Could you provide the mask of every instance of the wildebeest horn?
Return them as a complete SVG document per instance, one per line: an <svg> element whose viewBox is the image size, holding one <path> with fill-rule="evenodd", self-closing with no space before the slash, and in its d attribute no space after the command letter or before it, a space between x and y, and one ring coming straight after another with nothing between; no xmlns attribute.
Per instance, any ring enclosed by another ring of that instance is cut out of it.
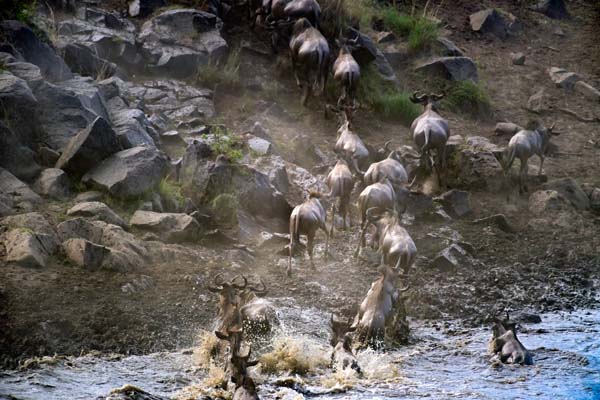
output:
<svg viewBox="0 0 600 400"><path fill-rule="evenodd" d="M387 152L390 152L391 150L389 148L390 143L391 145L392 140L388 140L386 143L385 141L384 148Z"/></svg>
<svg viewBox="0 0 600 400"><path fill-rule="evenodd" d="M212 292L219 292L224 289L222 288L224 283L222 279L220 279L224 272L220 272L215 276L214 281L214 285L210 286L209 284L208 289L208 290Z"/></svg>
<svg viewBox="0 0 600 400"><path fill-rule="evenodd" d="M418 95L418 91L414 91L410 98L411 102L415 103L419 103L423 102L426 96L425 94Z"/></svg>
<svg viewBox="0 0 600 400"><path fill-rule="evenodd" d="M267 293L267 289L265 284L264 281L260 278L259 277L259 281L262 287L261 289L260 289L256 287L251 287L253 286L248 287L248 289L254 292L258 295L263 295Z"/></svg>
<svg viewBox="0 0 600 400"><path fill-rule="evenodd" d="M401 293L403 293L409 290L410 289L410 285L408 285L405 287L397 290Z"/></svg>
<svg viewBox="0 0 600 400"><path fill-rule="evenodd" d="M443 94L431 94L429 97L434 101L438 101L445 97L445 93L441 93Z"/></svg>
<svg viewBox="0 0 600 400"><path fill-rule="evenodd" d="M237 289L242 290L246 288L248 283L247 278L243 275L236 275L230 282L231 286ZM243 285L238 285L234 283L238 278L242 278L244 282Z"/></svg>

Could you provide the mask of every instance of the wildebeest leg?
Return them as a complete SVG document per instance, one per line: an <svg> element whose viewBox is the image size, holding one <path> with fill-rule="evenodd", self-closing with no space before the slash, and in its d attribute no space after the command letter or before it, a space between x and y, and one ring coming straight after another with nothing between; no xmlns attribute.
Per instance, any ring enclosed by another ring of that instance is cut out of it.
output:
<svg viewBox="0 0 600 400"><path fill-rule="evenodd" d="M314 243L314 239L316 232L317 231L313 232L309 232L307 235L307 250L308 250L311 267L311 268L315 269L315 266L313 257Z"/></svg>
<svg viewBox="0 0 600 400"><path fill-rule="evenodd" d="M310 96L311 90L311 86L310 84L306 84L303 88L303 93L301 101L302 106L306 106L307 101L309 96Z"/></svg>
<svg viewBox="0 0 600 400"><path fill-rule="evenodd" d="M296 60L294 55L292 54L291 60L292 62L292 67L297 86L300 87L302 86L298 72Z"/></svg>
<svg viewBox="0 0 600 400"><path fill-rule="evenodd" d="M519 188L520 194L522 194L527 191L527 188L525 182L527 171L528 170L527 166L528 160L526 159L521 159L521 162L519 176Z"/></svg>
<svg viewBox="0 0 600 400"><path fill-rule="evenodd" d="M366 222L363 222L361 225L361 229L358 244L355 253L354 252L354 257L358 257L360 252L361 247L365 246L364 245L365 236L366 228Z"/></svg>
<svg viewBox="0 0 600 400"><path fill-rule="evenodd" d="M538 176L541 176L542 175L542 171L544 160L544 156L542 155L539 156L540 160L540 165L538 173Z"/></svg>
<svg viewBox="0 0 600 400"><path fill-rule="evenodd" d="M329 250L328 252L329 244L329 233L327 230L326 225L324 222L320 227L320 229L324 232L326 236L325 249L325 258L327 259L329 256ZM332 223L333 225L333 220Z"/></svg>
<svg viewBox="0 0 600 400"><path fill-rule="evenodd" d="M446 147L445 145L441 148L441 152L438 148L438 155L440 167L441 171L439 171L440 175L438 177L439 183L440 181L440 185L443 189L445 186L445 181L447 168L446 151Z"/></svg>
<svg viewBox="0 0 600 400"><path fill-rule="evenodd" d="M335 217L335 202L332 202L331 209L331 225L329 235L330 237L334 237L334 233ZM339 210L338 211L339 213Z"/></svg>

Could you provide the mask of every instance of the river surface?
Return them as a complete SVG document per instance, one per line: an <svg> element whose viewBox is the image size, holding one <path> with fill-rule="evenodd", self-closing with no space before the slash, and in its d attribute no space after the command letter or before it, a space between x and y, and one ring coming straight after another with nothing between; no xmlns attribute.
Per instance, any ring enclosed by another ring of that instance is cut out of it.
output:
<svg viewBox="0 0 600 400"><path fill-rule="evenodd" d="M327 323L329 316L315 309L300 309L292 299L278 299L277 303L282 321L281 333L274 341L274 347L287 350L276 354L307 364L308 373L301 376L291 375L283 370L268 374L255 371L253 375L260 384L260 397L270 399L299 399L316 396L323 399L410 399L421 398L444 399L569 399L573 400L600 399L600 310L542 314L542 323L523 326L519 338L533 352L535 365L527 367L497 365L486 352L491 329L483 328L462 328L459 323L434 324L410 321L415 343L390 352L361 351L358 358L364 373L360 378L352 372L333 372L326 366L329 355ZM211 372L198 367L197 351L187 349L182 351L157 353L144 356L85 356L62 359L52 358L37 368L20 371L0 371L0 399L46 400L59 399L96 399L125 384L132 384L153 394L178 399L193 399L203 393L216 395L205 386Z"/></svg>

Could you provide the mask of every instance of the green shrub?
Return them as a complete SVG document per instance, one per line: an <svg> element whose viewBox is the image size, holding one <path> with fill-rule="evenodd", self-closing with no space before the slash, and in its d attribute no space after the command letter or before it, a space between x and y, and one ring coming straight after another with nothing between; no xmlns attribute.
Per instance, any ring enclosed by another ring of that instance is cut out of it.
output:
<svg viewBox="0 0 600 400"><path fill-rule="evenodd" d="M489 97L485 91L480 85L470 81L462 81L452 85L448 91L449 93L443 101L443 105L447 106L452 111L464 113L476 118L484 118L490 115L491 111L491 103Z"/></svg>
<svg viewBox="0 0 600 400"><path fill-rule="evenodd" d="M226 129L218 125L216 125L211 128L211 133L213 137L213 141L210 146L215 154L223 154L232 162L238 162L243 158L243 154L241 150L242 144L240 138L227 133Z"/></svg>
<svg viewBox="0 0 600 400"><path fill-rule="evenodd" d="M239 73L240 65L240 49L234 49L229 54L226 60L218 62L211 60L206 64L199 67L196 80L198 84L209 85L214 86L218 84L230 87L237 87L240 82L240 77Z"/></svg>
<svg viewBox="0 0 600 400"><path fill-rule="evenodd" d="M225 224L235 224L237 221L237 210L239 205L237 197L228 193L220 194L213 199L211 203L211 208L218 222Z"/></svg>
<svg viewBox="0 0 600 400"><path fill-rule="evenodd" d="M412 30L415 24L415 20L412 16L400 13L399 11L392 7L387 7L382 10L381 14L384 24L386 28L402 36L408 36Z"/></svg>
<svg viewBox="0 0 600 400"><path fill-rule="evenodd" d="M433 41L438 37L438 29L436 24L424 16L418 17L401 13L393 7L386 7L381 12L381 16L386 27L400 36L408 38L408 44L410 49L415 51L424 49L430 46Z"/></svg>
<svg viewBox="0 0 600 400"><path fill-rule="evenodd" d="M370 65L361 71L361 79L359 83L358 94L359 101L365 103L377 113L387 118L399 121L405 125L410 125L420 112L419 106L409 101L409 94L400 91L384 80L376 70L374 66Z"/></svg>
<svg viewBox="0 0 600 400"><path fill-rule="evenodd" d="M160 182L157 188L157 191L162 198L174 200L177 204L183 205L185 201L182 185L165 177Z"/></svg>

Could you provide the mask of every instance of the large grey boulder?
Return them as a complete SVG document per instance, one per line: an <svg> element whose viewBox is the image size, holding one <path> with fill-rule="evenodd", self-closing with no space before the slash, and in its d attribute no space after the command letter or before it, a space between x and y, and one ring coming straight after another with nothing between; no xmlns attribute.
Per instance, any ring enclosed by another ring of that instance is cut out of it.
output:
<svg viewBox="0 0 600 400"><path fill-rule="evenodd" d="M125 77L126 73L119 68L116 64L108 60L99 57L96 52L89 47L76 43L65 43L60 49L63 55L65 61L73 71L84 76L92 77L94 79L110 77L116 75Z"/></svg>
<svg viewBox="0 0 600 400"><path fill-rule="evenodd" d="M385 80L397 86L399 85L399 81L390 63L384 54L376 45L370 37L353 28L348 28L347 37L354 39L357 38L357 45L353 46L352 55L361 66L364 67L373 62L380 76Z"/></svg>
<svg viewBox="0 0 600 400"><path fill-rule="evenodd" d="M19 228L28 231L47 235L58 242L55 230L45 217L40 212L30 212L28 213L19 214L6 217L0 220L1 225L10 228Z"/></svg>
<svg viewBox="0 0 600 400"><path fill-rule="evenodd" d="M156 187L167 171L168 161L166 156L155 148L141 146L121 151L108 158L84 175L82 179L83 183L103 190L118 198L127 199L138 197Z"/></svg>
<svg viewBox="0 0 600 400"><path fill-rule="evenodd" d="M127 227L127 223L117 214L105 204L101 202L85 202L83 203L78 203L67 211L67 215L75 217L77 216L86 217L94 220L98 220L125 228Z"/></svg>
<svg viewBox="0 0 600 400"><path fill-rule="evenodd" d="M564 0L541 0L531 7L532 10L542 13L551 18L556 19L566 19L570 16L565 3Z"/></svg>
<svg viewBox="0 0 600 400"><path fill-rule="evenodd" d="M50 168L42 171L39 177L38 177L33 185L33 190L42 196L57 200L63 200L68 199L71 195L71 184L69 178L63 170L54 168Z"/></svg>
<svg viewBox="0 0 600 400"><path fill-rule="evenodd" d="M552 180L542 185L542 189L555 191L570 202L577 210L587 210L590 206L589 198L576 181L572 178L563 178L561 179Z"/></svg>
<svg viewBox="0 0 600 400"><path fill-rule="evenodd" d="M538 190L530 195L528 207L530 212L536 215L547 218L554 218L557 213L570 213L574 210L572 204L556 190Z"/></svg>
<svg viewBox="0 0 600 400"><path fill-rule="evenodd" d="M123 148L129 148L139 146L146 146L155 147L155 141L151 133L154 130L153 125L148 119L141 109L124 107L121 102L111 101L107 104L114 129Z"/></svg>
<svg viewBox="0 0 600 400"><path fill-rule="evenodd" d="M3 242L6 249L6 262L16 264L25 267L45 267L50 256L55 252L57 245L55 241L51 236L41 233L36 233L29 230L19 228L11 230L3 235Z"/></svg>
<svg viewBox="0 0 600 400"><path fill-rule="evenodd" d="M44 78L39 67L31 63L20 61L11 54L0 52L0 61L6 70L11 72L14 75L26 81L31 89L31 90L35 91L39 86L45 82Z"/></svg>
<svg viewBox="0 0 600 400"><path fill-rule="evenodd" d="M69 260L76 265L84 268L93 270L99 268L102 264L106 255L111 251L107 248L83 239L73 238L72 239L68 239L62 243L62 249Z"/></svg>
<svg viewBox="0 0 600 400"><path fill-rule="evenodd" d="M5 168L20 179L30 181L36 177L40 172L41 168L36 161L36 154L24 139L23 132L16 132L4 123L6 122L0 120L0 167ZM2 102L0 99L0 107L2 107Z"/></svg>
<svg viewBox="0 0 600 400"><path fill-rule="evenodd" d="M448 165L447 176L448 184L452 187L467 189L501 189L506 181L501 167L493 153L502 149L492 143L487 138L481 137L469 137L465 142L448 147Z"/></svg>
<svg viewBox="0 0 600 400"><path fill-rule="evenodd" d="M474 62L469 57L438 57L421 64L416 67L416 71L421 71L434 76L449 80L460 81L470 80L474 82L478 82L478 77L477 68Z"/></svg>
<svg viewBox="0 0 600 400"><path fill-rule="evenodd" d="M119 151L121 147L117 137L110 125L104 118L97 117L93 122L71 139L61 156L57 162L55 167L66 171L75 175L81 175L111 155Z"/></svg>
<svg viewBox="0 0 600 400"><path fill-rule="evenodd" d="M0 23L0 31L5 40L12 45L11 47L15 53L16 58L21 59L36 65L40 68L41 73L46 80L53 82L59 82L71 78L73 74L64 62L49 45L41 41L31 29L18 21L5 20Z"/></svg>
<svg viewBox="0 0 600 400"><path fill-rule="evenodd" d="M228 49L227 44L220 34L222 23L215 15L192 9L176 9L166 11L152 18L144 23L139 34L138 39L142 46L140 50L146 61L150 72L177 78L187 77L197 72L198 66L207 63L211 60L216 61L227 54Z"/></svg>
<svg viewBox="0 0 600 400"><path fill-rule="evenodd" d="M57 225L56 229L59 239L63 242L69 239L78 238L84 239L91 242L97 243L102 240L102 228L93 222L81 217L77 217L64 221Z"/></svg>
<svg viewBox="0 0 600 400"><path fill-rule="evenodd" d="M155 233L165 241L170 243L189 242L193 242L198 240L200 236L201 228L196 219L186 214L180 213L161 213L149 211L145 211L137 210L130 220L130 225L134 228Z"/></svg>
<svg viewBox="0 0 600 400"><path fill-rule="evenodd" d="M442 194L438 199L444 207L445 211L453 217L462 218L470 214L472 211L470 204L470 194L469 192L453 189L449 191Z"/></svg>
<svg viewBox="0 0 600 400"><path fill-rule="evenodd" d="M0 167L0 216L4 216L14 214L20 211L31 211L42 203L42 199L24 183L18 179L8 171Z"/></svg>
<svg viewBox="0 0 600 400"><path fill-rule="evenodd" d="M506 39L517 26L516 19L512 14L494 9L487 9L475 13L469 16L471 28L474 32L483 33L490 33L501 39Z"/></svg>

